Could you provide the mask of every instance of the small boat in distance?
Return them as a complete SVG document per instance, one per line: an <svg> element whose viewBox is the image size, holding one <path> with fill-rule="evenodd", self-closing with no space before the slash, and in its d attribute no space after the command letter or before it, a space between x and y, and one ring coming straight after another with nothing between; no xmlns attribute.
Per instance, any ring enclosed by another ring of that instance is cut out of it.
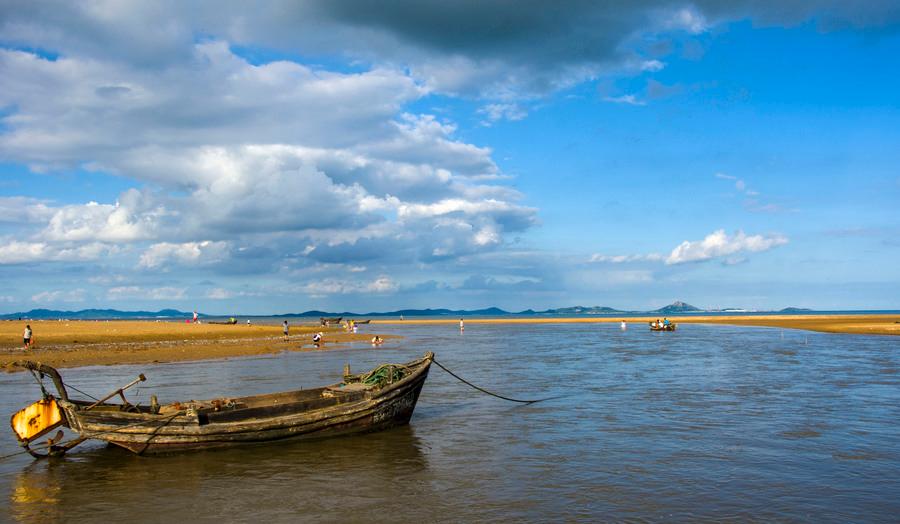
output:
<svg viewBox="0 0 900 524"><path fill-rule="evenodd" d="M339 325L344 317L320 317L320 322L322 326L335 325Z"/></svg>
<svg viewBox="0 0 900 524"><path fill-rule="evenodd" d="M676 331L676 324L674 323L664 324L660 323L658 324L655 322L650 322L650 331Z"/></svg>
<svg viewBox="0 0 900 524"><path fill-rule="evenodd" d="M237 319L233 317L231 317L226 321L207 321L207 324L226 325L236 325L237 323Z"/></svg>
<svg viewBox="0 0 900 524"><path fill-rule="evenodd" d="M48 441L48 455L61 455L85 439L102 440L140 454L161 453L226 447L244 444L289 439L310 439L382 430L409 422L434 357L429 351L420 359L403 364L384 364L366 373L351 375L345 366L343 381L330 386L243 397L223 398L199 401L191 400L159 405L155 395L151 396L151 406L135 406L125 399L124 390L144 380L144 375L96 402L71 399L57 370L47 365L27 361L14 364L52 378L59 394L58 399L45 392L44 398L13 415L11 423L20 443L35 457L47 456L29 448L29 444L61 425L78 433L78 438L60 446L62 431ZM122 403L105 402L116 395L121 397Z"/></svg>

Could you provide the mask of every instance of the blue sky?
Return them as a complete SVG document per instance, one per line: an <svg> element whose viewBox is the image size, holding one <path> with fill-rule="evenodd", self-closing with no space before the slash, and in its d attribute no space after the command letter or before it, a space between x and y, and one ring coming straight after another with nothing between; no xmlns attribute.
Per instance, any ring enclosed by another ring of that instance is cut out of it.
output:
<svg viewBox="0 0 900 524"><path fill-rule="evenodd" d="M270 2L250 11L239 3L67 4L46 1L0 9L0 312L38 308L194 309L213 314L266 314L321 309L365 312L424 307L538 309L585 304L649 310L679 299L704 308L900 309L900 9L890 2L848 6L835 2L753 3L652 1L612 7L579 2L549 7L544 2L401 2L372 6L350 2Z"/></svg>

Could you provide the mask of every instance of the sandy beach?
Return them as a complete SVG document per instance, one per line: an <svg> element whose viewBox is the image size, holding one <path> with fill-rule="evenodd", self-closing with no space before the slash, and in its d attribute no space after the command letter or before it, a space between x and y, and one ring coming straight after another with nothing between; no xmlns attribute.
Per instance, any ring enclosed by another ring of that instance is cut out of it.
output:
<svg viewBox="0 0 900 524"><path fill-rule="evenodd" d="M343 347L348 342L367 342L377 333L377 324L458 324L459 318L373 321L366 333L348 334L337 328L324 330L316 323L292 325L288 342L283 339L280 325L231 325L145 321L68 321L34 320L28 321L34 331L35 346L27 351L23 350L22 336L26 321L0 322L0 366L10 371L16 371L8 364L17 360L35 360L60 368L95 365L129 364L202 360L276 353L284 351L319 351ZM884 335L900 335L900 315L780 315L748 316L734 315L730 316L677 316L668 318L678 324L701 323L775 327L837 333ZM621 318L506 318L488 319L466 318L465 325L535 323L619 323ZM640 329L657 317L637 317L625 319L633 329ZM317 347L311 344L312 333L324 331L324 343ZM387 340L391 335L380 335Z"/></svg>
<svg viewBox="0 0 900 524"><path fill-rule="evenodd" d="M65 368L94 365L130 364L203 360L277 353L284 351L319 351L344 347L347 342L369 342L375 333L368 329L366 333L349 334L338 328L325 329L314 323L290 325L290 340L284 341L281 325L223 325L219 324L142 321L76 321L30 320L0 322L0 366L10 371L18 371L9 364L17 360L34 360L59 368ZM35 346L26 352L23 348L22 334L27 323L33 328ZM317 347L312 344L312 335L320 331L324 333L323 342ZM391 336L380 335L387 340Z"/></svg>

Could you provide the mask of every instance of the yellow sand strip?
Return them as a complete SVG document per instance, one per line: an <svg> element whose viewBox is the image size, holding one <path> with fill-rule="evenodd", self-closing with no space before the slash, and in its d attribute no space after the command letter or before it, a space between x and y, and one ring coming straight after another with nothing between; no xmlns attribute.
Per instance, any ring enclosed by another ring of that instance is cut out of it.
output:
<svg viewBox="0 0 900 524"><path fill-rule="evenodd" d="M313 351L336 348L350 342L365 343L364 348L374 334L373 328L356 335L345 333L337 328L323 329L315 322L301 325L291 324L289 341L284 341L281 325L227 325L145 321L30 321L0 321L0 366L10 371L9 363L18 360L33 360L61 368L81 366L202 360L276 353L284 351ZM24 351L22 336L26 323L31 326L35 343L33 348ZM324 331L324 343L317 347L312 345L312 333ZM380 335L386 339L395 337Z"/></svg>

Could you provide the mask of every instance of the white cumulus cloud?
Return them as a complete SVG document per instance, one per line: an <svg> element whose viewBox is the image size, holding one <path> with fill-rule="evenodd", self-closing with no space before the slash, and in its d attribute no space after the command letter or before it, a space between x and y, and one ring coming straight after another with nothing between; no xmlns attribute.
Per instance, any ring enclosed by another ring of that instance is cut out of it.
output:
<svg viewBox="0 0 900 524"><path fill-rule="evenodd" d="M503 120L516 121L524 119L528 113L517 104L513 103L497 103L486 105L479 109L478 113L485 116L485 120L482 121L482 125L489 126L496 122Z"/></svg>
<svg viewBox="0 0 900 524"><path fill-rule="evenodd" d="M365 281L350 279L343 280L335 279L326 279L318 281L314 281L306 284L301 287L302 291L311 295L318 296L338 294L379 294L392 293L398 290L399 285L387 276L380 276L372 281Z"/></svg>
<svg viewBox="0 0 900 524"><path fill-rule="evenodd" d="M177 244L164 242L151 245L141 256L138 264L142 267L153 268L158 267L172 261L187 265L207 264L217 262L223 259L228 249L228 242L216 242L208 241L189 242Z"/></svg>
<svg viewBox="0 0 900 524"><path fill-rule="evenodd" d="M726 257L743 252L762 252L788 243L788 239L781 235L776 234L764 236L760 235L747 235L741 230L730 236L723 230L718 230L697 241L684 241L672 251L665 260L666 265L670 265L702 261L722 257Z"/></svg>

